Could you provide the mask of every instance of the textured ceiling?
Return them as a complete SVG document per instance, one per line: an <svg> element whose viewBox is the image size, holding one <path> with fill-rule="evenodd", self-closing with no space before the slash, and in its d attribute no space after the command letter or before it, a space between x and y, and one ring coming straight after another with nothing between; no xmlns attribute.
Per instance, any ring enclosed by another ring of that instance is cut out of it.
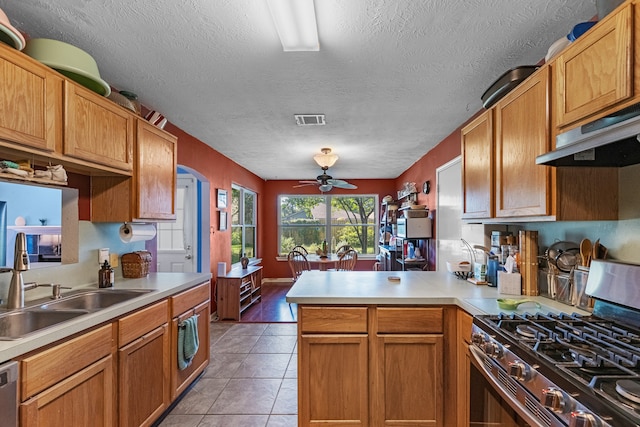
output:
<svg viewBox="0 0 640 427"><path fill-rule="evenodd" d="M597 13L594 0L315 0L320 43L320 52L283 52L264 0L0 0L0 6L15 26L31 36L62 40L88 51L97 61L102 78L114 87L135 92L143 104L164 114L171 122L264 179L311 179L321 172L311 157L323 147L330 147L341 157L330 172L335 178L395 178L481 108L481 95L506 69L538 63L552 43L569 32L576 23L588 20ZM327 126L297 127L293 115L300 113L325 113Z"/></svg>

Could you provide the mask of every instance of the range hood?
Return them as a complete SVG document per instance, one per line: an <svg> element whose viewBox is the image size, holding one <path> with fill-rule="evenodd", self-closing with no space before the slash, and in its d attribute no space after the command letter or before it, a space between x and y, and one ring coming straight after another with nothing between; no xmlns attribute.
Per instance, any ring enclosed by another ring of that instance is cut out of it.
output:
<svg viewBox="0 0 640 427"><path fill-rule="evenodd" d="M555 166L617 167L622 167L634 164L640 163L640 104L635 104L620 111L558 135L556 139L556 150L536 157L536 164Z"/></svg>

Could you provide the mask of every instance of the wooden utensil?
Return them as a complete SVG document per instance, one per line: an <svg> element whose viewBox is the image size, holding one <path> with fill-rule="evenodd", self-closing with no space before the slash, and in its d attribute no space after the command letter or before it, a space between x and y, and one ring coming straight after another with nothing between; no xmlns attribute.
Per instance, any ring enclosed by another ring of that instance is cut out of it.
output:
<svg viewBox="0 0 640 427"><path fill-rule="evenodd" d="M581 241L580 246L580 252L582 264L584 266L588 266L590 262L590 258L592 253L592 245L591 241L587 238L585 238Z"/></svg>
<svg viewBox="0 0 640 427"><path fill-rule="evenodd" d="M599 251L600 245L599 243L600 239L597 239L593 244L592 250L591 259L598 259L599 255Z"/></svg>

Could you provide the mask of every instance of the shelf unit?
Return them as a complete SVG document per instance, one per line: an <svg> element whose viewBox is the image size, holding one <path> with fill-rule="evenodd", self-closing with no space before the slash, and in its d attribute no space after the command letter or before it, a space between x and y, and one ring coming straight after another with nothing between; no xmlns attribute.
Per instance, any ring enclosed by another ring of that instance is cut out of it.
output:
<svg viewBox="0 0 640 427"><path fill-rule="evenodd" d="M389 238L386 232L389 232L391 236L396 234L396 223L398 212L398 204L394 202L383 202L381 206L381 211L379 245L388 245L389 241Z"/></svg>
<svg viewBox="0 0 640 427"><path fill-rule="evenodd" d="M250 266L246 269L237 268L232 270L224 276L219 276L217 280L217 292L218 298L217 303L219 320L240 320L242 313L250 307L260 302L261 298L262 266Z"/></svg>
<svg viewBox="0 0 640 427"><path fill-rule="evenodd" d="M399 266L397 270L407 271L410 270L424 270L426 265L428 268L428 259L424 257L424 255L428 256L429 250L429 238L406 238L396 237L396 262ZM407 260L405 253L405 243L409 243L413 243L415 248L421 247L421 243L424 242L424 251L421 249L422 258L413 260Z"/></svg>

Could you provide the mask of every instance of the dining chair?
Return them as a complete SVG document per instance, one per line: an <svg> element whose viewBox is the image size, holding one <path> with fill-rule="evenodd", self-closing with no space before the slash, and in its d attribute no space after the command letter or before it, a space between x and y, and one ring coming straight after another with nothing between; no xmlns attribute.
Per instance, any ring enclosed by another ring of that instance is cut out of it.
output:
<svg viewBox="0 0 640 427"><path fill-rule="evenodd" d="M337 249L336 252L337 255L340 256L346 252L351 249L353 249L351 245L347 244L344 244Z"/></svg>
<svg viewBox="0 0 640 427"><path fill-rule="evenodd" d="M304 271L312 270L309 262L305 254L301 252L296 250L292 250L287 257L287 259L292 275L294 283Z"/></svg>
<svg viewBox="0 0 640 427"><path fill-rule="evenodd" d="M344 252L336 263L336 270L341 271L339 270L346 271L354 271L358 256L357 251L353 249L349 249Z"/></svg>
<svg viewBox="0 0 640 427"><path fill-rule="evenodd" d="M300 245L297 245L292 248L292 251L296 251L300 252L306 256L308 253L307 249Z"/></svg>

